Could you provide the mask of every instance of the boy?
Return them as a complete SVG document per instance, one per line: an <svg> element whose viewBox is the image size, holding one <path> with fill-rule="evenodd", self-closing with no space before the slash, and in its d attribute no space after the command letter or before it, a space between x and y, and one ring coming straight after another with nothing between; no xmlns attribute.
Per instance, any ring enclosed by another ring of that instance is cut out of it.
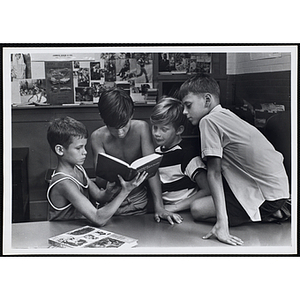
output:
<svg viewBox="0 0 300 300"><path fill-rule="evenodd" d="M138 158L145 156L154 152L154 148L151 137L149 126L145 121L137 120L132 120L134 108L133 101L126 91L114 88L103 92L99 98L98 107L100 115L103 120L105 125L92 133L91 138L91 142L95 165L97 162L97 155L104 152L120 159L130 164ZM145 186L141 186L135 189L123 203L117 211L115 215L133 215L146 213L147 203L148 201ZM161 188L158 173L153 177L148 179L149 186L154 200L155 219L158 223L161 218L167 219L170 224L174 224L173 220L177 223L181 223L182 219L180 215L169 212L163 208L161 193Z"/></svg>
<svg viewBox="0 0 300 300"><path fill-rule="evenodd" d="M86 218L93 223L99 226L104 226L131 191L142 183L147 173L139 174L131 182L125 182L120 176L121 188L120 193L106 205L99 209L94 206L89 199L89 196L100 203L104 203L110 200L113 195L113 187L112 183L105 191L99 189L94 182L89 179L83 167L87 152L85 148L88 136L87 130L83 124L69 117L54 119L48 129L47 138L51 148L58 158L58 165L52 176L50 184L47 193L47 197L49 204L49 220L61 220Z"/></svg>
<svg viewBox="0 0 300 300"><path fill-rule="evenodd" d="M152 126L152 134L157 144L156 153L164 155L159 168L159 173L162 186L162 196L164 203L166 209L173 212L189 209L192 202L196 199L201 198L210 194L206 176L206 167L199 155L197 148L192 145L189 141L182 139L181 135L184 130L184 122L186 118L183 114L183 105L181 101L173 98L162 98L154 108L150 118Z"/></svg>
<svg viewBox="0 0 300 300"><path fill-rule="evenodd" d="M230 235L228 226L235 226L246 222L267 221L276 219L283 220L290 216L290 212L285 208L288 208L289 188L288 179L283 164L283 157L255 127L244 121L231 112L220 105L220 90L216 81L208 75L197 75L187 80L180 88L180 96L185 107L184 113L192 124L198 124L200 129L201 151L202 158L207 161L207 177L212 197L206 197L193 203L191 209L193 215L196 220L216 222L213 228L204 238L209 238L214 234L220 241L233 245L240 245L244 243L240 238Z"/></svg>

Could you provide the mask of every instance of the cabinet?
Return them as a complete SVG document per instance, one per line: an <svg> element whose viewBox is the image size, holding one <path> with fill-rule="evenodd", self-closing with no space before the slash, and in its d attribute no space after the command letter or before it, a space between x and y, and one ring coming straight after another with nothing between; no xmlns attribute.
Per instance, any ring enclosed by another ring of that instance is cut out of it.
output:
<svg viewBox="0 0 300 300"><path fill-rule="evenodd" d="M29 221L29 201L28 178L28 152L29 152L28 148L13 148L12 153L12 222L16 222Z"/></svg>
<svg viewBox="0 0 300 300"><path fill-rule="evenodd" d="M161 98L163 96L168 96L177 98L179 89L183 82L187 80L191 75L190 73L181 74L174 72L160 72L160 53L153 53L153 87L158 89L158 98ZM228 105L227 96L227 89L226 60L226 53L211 53L210 69L210 73L213 78L219 83L220 88L221 96L220 94L221 103L224 107ZM194 138L199 136L198 126L193 126L188 120L185 124L185 130L183 134L184 138Z"/></svg>
<svg viewBox="0 0 300 300"><path fill-rule="evenodd" d="M164 96L162 95L175 97L178 95L178 91L182 83L186 80L192 75L188 73L184 74L178 74L170 72L160 72L159 63L159 57L160 53L154 53L153 66L153 82L154 88L158 88L158 96L160 97ZM220 86L221 92L221 101L226 102L227 86L226 63L226 53L212 53L211 58L211 70L210 75L216 79Z"/></svg>

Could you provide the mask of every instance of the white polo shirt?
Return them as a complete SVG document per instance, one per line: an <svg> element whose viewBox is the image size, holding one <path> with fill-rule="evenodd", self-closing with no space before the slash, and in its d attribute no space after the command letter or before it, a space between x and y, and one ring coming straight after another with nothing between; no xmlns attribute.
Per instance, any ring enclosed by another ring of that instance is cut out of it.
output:
<svg viewBox="0 0 300 300"><path fill-rule="evenodd" d="M283 163L283 158L282 154L276 151L272 145L259 130L240 118L229 110L217 105L210 113L200 120L199 124L201 141L201 154L204 161L207 156L216 156L222 158L222 173L235 196L248 214L252 221L261 221L259 206L266 200L271 201L289 197L289 187L288 178Z"/></svg>

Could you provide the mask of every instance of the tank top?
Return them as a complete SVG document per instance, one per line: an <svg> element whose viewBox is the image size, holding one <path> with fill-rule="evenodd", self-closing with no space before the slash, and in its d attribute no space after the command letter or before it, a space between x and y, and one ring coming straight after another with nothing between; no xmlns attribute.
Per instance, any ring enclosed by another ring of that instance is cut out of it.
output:
<svg viewBox="0 0 300 300"><path fill-rule="evenodd" d="M70 180L75 183L80 191L88 198L88 180L86 172L82 166L76 165L77 168L83 173L85 185L71 175L61 172L54 171L51 177L51 181L47 191L47 199L50 204L48 214L48 218L51 222L51 220L60 220L77 219L81 219L85 217L70 203L63 207L58 207L54 205L50 198L50 192L53 187L60 182L64 180ZM55 176L60 175L64 176L54 181Z"/></svg>

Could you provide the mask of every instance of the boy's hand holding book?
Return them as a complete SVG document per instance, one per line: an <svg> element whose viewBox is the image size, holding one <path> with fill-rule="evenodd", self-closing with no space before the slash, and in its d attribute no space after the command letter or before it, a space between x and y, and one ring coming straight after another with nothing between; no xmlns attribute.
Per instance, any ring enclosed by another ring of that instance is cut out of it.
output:
<svg viewBox="0 0 300 300"><path fill-rule="evenodd" d="M147 178L148 174L147 172L143 171L142 173L138 173L131 181L125 181L119 174L118 176L121 186L122 190L127 193L129 194L131 191L137 187Z"/></svg>
<svg viewBox="0 0 300 300"><path fill-rule="evenodd" d="M122 189L125 194L129 194L132 190L139 186L147 177L148 173L144 171L145 172L139 173L130 181L125 181L119 174L118 176L120 183L120 185L116 184L116 182L107 182L105 190L106 198L108 202L112 201L120 192Z"/></svg>
<svg viewBox="0 0 300 300"><path fill-rule="evenodd" d="M121 187L119 186L114 182L107 182L105 191L106 197L110 201L121 191Z"/></svg>

